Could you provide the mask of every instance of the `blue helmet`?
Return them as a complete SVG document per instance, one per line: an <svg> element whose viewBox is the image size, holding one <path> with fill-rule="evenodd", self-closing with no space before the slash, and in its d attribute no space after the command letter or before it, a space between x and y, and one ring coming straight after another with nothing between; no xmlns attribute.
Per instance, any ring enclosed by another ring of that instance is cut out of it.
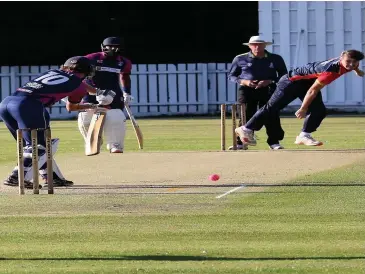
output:
<svg viewBox="0 0 365 274"><path fill-rule="evenodd" d="M121 54L121 53L124 49L124 41L122 38L116 37L109 37L104 39L101 45L101 49L106 55L111 56L117 56Z"/></svg>

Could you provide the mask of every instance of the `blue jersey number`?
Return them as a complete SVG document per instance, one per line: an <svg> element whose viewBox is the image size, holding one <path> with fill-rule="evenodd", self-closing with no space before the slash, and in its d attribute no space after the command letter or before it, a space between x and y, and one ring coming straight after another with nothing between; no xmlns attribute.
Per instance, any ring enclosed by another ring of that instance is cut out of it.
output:
<svg viewBox="0 0 365 274"><path fill-rule="evenodd" d="M52 71L51 71L47 73L33 80L33 81L40 82L47 85L56 85L61 84L68 81L69 79L67 76L59 74L59 73Z"/></svg>

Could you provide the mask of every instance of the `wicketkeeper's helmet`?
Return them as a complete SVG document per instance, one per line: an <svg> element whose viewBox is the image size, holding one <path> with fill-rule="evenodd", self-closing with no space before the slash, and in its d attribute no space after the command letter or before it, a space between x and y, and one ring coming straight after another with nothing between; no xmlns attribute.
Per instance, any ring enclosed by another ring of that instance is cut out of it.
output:
<svg viewBox="0 0 365 274"><path fill-rule="evenodd" d="M63 67L66 67L71 71L78 73L83 73L87 76L92 76L94 73L94 68L89 59L85 57L81 56L75 56L70 58L64 63Z"/></svg>

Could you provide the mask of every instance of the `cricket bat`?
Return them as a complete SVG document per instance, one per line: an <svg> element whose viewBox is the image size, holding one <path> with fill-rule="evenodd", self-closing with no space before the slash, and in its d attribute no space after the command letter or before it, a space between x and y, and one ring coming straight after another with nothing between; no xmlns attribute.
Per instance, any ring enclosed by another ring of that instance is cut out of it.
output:
<svg viewBox="0 0 365 274"><path fill-rule="evenodd" d="M88 156L96 155L100 153L100 150L102 142L102 138L103 128L106 116L106 112L98 112L94 113L88 130L85 147L85 155Z"/></svg>
<svg viewBox="0 0 365 274"><path fill-rule="evenodd" d="M136 135L139 147L139 149L143 149L143 135L141 130L135 118L134 117L130 108L127 104L125 104L125 108L128 115L132 123L132 125Z"/></svg>

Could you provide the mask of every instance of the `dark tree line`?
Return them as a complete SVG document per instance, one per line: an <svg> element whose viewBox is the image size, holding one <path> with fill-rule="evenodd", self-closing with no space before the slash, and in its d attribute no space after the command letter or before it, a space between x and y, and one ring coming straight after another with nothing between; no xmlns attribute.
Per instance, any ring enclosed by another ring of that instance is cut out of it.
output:
<svg viewBox="0 0 365 274"><path fill-rule="evenodd" d="M209 62L230 62L236 54L248 50L240 44L258 33L258 2L135 2L50 2L0 2L2 14L0 18L1 44L0 59L1 65L27 65L60 64L69 57L75 55L81 55L100 50L100 45L103 39L108 36L124 36L126 43L126 55L135 63L186 63Z"/></svg>

